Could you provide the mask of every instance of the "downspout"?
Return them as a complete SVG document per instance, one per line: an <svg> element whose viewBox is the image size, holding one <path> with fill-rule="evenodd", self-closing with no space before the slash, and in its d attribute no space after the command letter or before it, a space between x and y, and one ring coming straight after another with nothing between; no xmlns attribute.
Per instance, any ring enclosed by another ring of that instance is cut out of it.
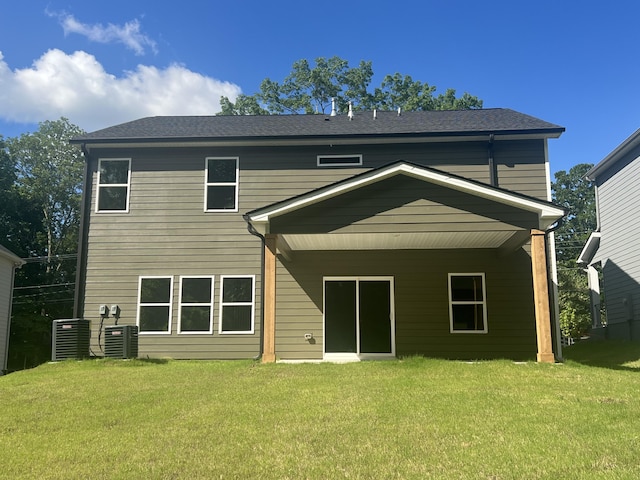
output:
<svg viewBox="0 0 640 480"><path fill-rule="evenodd" d="M497 170L494 159L494 135L493 133L489 135L488 152L488 162L490 178L490 184L495 187L498 187L498 179Z"/></svg>
<svg viewBox="0 0 640 480"><path fill-rule="evenodd" d="M261 290L260 313L260 329L259 354L252 359L257 360L261 358L263 354L264 344L264 294L265 290L264 286L265 266L265 237L257 231L250 221L249 217L245 214L243 217L247 224L247 229L249 233L259 238L262 246L261 251Z"/></svg>
<svg viewBox="0 0 640 480"><path fill-rule="evenodd" d="M86 277L85 273L86 261L84 257L88 240L88 220L89 204L91 196L91 179L89 175L89 167L90 155L85 144L81 144L81 149L85 159L83 178L83 187L81 204L77 259L76 266L76 280L74 300L73 315L74 318L81 318L84 308L84 298L85 288L84 284Z"/></svg>

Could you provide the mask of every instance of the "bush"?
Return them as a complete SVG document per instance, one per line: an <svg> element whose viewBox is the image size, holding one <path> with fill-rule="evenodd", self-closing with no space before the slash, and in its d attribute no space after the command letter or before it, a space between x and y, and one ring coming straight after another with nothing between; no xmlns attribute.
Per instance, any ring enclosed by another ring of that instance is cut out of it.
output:
<svg viewBox="0 0 640 480"><path fill-rule="evenodd" d="M591 326L591 320L589 316L578 312L577 309L569 305L565 305L560 312L560 328L563 335L569 338L578 338L587 333Z"/></svg>

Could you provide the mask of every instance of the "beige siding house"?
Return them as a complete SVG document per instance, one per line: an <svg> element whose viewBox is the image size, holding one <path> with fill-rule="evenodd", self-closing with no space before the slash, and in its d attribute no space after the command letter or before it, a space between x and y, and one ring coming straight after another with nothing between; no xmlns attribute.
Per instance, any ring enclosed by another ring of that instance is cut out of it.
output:
<svg viewBox="0 0 640 480"><path fill-rule="evenodd" d="M6 371L8 354L11 314L11 310L15 269L20 267L25 263L20 258L4 247L0 246L0 376Z"/></svg>
<svg viewBox="0 0 640 480"><path fill-rule="evenodd" d="M265 361L353 360L417 354L448 358L507 358L552 361L560 354L554 350L553 277L546 266L554 260L547 241L552 229L565 212L551 203L547 139L560 137L564 128L508 109L443 112L359 112L352 117L322 115L174 117L147 118L97 131L72 140L83 148L87 163L76 316L92 319L92 352L101 355L103 328L111 323L138 325L140 356L200 359L261 358Z"/></svg>

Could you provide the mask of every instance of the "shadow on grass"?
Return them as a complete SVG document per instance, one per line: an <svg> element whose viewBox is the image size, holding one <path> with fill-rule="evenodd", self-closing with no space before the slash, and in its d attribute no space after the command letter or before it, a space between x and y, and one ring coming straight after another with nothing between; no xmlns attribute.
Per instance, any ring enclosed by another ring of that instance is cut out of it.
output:
<svg viewBox="0 0 640 480"><path fill-rule="evenodd" d="M95 359L101 363L106 364L114 364L122 366L129 366L136 367L134 366L157 365L165 364L169 363L169 359L159 358L139 358L123 359L104 357L96 357Z"/></svg>
<svg viewBox="0 0 640 480"><path fill-rule="evenodd" d="M640 372L640 342L634 341L600 340L587 339L579 342L563 349L565 360L585 365L596 367L627 371Z"/></svg>

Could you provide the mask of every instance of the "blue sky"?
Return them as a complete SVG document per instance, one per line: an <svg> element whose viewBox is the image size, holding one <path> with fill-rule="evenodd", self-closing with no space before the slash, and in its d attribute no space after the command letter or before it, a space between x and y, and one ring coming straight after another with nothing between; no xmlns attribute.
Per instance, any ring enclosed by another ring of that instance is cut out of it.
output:
<svg viewBox="0 0 640 480"><path fill-rule="evenodd" d="M637 1L489 0L356 1L250 0L158 2L149 0L96 2L73 0L32 0L21 2L0 0L0 135L9 137L37 130L37 122L65 117L88 131L150 115L216 114L220 95L254 94L265 76L281 82L297 59L338 56L355 66L362 60L372 60L375 76L371 87L378 85L385 74L398 72L438 87L439 94L449 87L481 97L486 108L507 107L565 127L566 133L549 143L551 171L566 170L579 163L597 163L639 127L640 31L638 24L640 5Z"/></svg>

